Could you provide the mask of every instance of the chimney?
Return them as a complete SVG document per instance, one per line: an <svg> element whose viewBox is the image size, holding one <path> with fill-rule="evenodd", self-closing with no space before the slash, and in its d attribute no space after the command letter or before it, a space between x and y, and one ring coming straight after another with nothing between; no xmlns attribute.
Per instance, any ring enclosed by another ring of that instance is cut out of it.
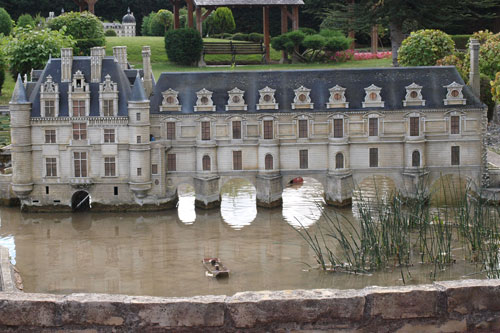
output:
<svg viewBox="0 0 500 333"><path fill-rule="evenodd" d="M61 82L71 82L72 72L73 53L73 49L71 48L62 48L61 51Z"/></svg>
<svg viewBox="0 0 500 333"><path fill-rule="evenodd" d="M143 80L145 91L148 98L152 93L152 79L151 56L151 51L150 46L143 46L142 53L143 63L143 67L144 75Z"/></svg>
<svg viewBox="0 0 500 333"><path fill-rule="evenodd" d="M128 69L127 51L127 47L125 46L116 46L118 47L113 47L113 53L116 63L117 61L123 70Z"/></svg>
<svg viewBox="0 0 500 333"><path fill-rule="evenodd" d="M469 81L469 85L472 89L475 95L479 98L480 94L480 83L479 60L479 49L480 47L479 40L475 39L470 39L470 66Z"/></svg>
<svg viewBox="0 0 500 333"><path fill-rule="evenodd" d="M105 55L105 51L104 47L94 47L92 48L91 49L91 82L94 83L100 83L101 81L102 65L102 61Z"/></svg>

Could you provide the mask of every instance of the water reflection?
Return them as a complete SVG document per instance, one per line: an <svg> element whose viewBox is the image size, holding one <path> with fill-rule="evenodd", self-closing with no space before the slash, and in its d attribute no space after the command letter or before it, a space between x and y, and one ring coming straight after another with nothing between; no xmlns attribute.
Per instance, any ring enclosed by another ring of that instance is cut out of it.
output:
<svg viewBox="0 0 500 333"><path fill-rule="evenodd" d="M283 218L291 225L296 228L305 227L305 228L309 227L315 223L321 218L323 208L325 203L324 198L324 192L322 184L315 179L306 177L304 180L303 184L294 184L287 186L284 190L282 195L283 201Z"/></svg>
<svg viewBox="0 0 500 333"><path fill-rule="evenodd" d="M257 215L256 198L256 189L251 183L243 179L231 179L221 187L221 215L224 221L234 229L239 230L246 226L251 224L255 219Z"/></svg>
<svg viewBox="0 0 500 333"><path fill-rule="evenodd" d="M178 216L179 220L184 223L189 225L194 223L196 219L195 202L195 192L194 188L190 185L186 184L182 184L178 186L178 202L177 206Z"/></svg>

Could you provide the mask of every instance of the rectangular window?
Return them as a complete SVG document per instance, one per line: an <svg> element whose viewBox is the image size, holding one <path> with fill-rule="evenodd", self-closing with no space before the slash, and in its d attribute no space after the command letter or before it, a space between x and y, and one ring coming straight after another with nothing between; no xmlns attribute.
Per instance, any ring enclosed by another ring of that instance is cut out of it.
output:
<svg viewBox="0 0 500 333"><path fill-rule="evenodd" d="M369 166L372 167L378 167L378 148L370 148L369 151Z"/></svg>
<svg viewBox="0 0 500 333"><path fill-rule="evenodd" d="M460 165L460 147L458 146L452 146L451 149L451 165Z"/></svg>
<svg viewBox="0 0 500 333"><path fill-rule="evenodd" d="M410 117L410 136L419 136L419 117Z"/></svg>
<svg viewBox="0 0 500 333"><path fill-rule="evenodd" d="M57 159L55 158L46 158L46 176L49 177L57 177Z"/></svg>
<svg viewBox="0 0 500 333"><path fill-rule="evenodd" d="M142 136L137 136L137 138L136 139L138 144L140 144L142 140L141 137Z"/></svg>
<svg viewBox="0 0 500 333"><path fill-rule="evenodd" d="M241 139L242 135L241 134L241 121L233 121L232 124L232 138L235 139Z"/></svg>
<svg viewBox="0 0 500 333"><path fill-rule="evenodd" d="M273 139L273 121L271 120L267 120L263 122L264 128L264 139Z"/></svg>
<svg viewBox="0 0 500 333"><path fill-rule="evenodd" d="M55 117L55 101L53 100L49 100L44 102L45 112L45 117Z"/></svg>
<svg viewBox="0 0 500 333"><path fill-rule="evenodd" d="M114 187L114 194L115 196L118 195L118 187Z"/></svg>
<svg viewBox="0 0 500 333"><path fill-rule="evenodd" d="M142 168L137 168L137 176L142 176Z"/></svg>
<svg viewBox="0 0 500 333"><path fill-rule="evenodd" d="M308 136L308 120L299 120L299 138L307 138Z"/></svg>
<svg viewBox="0 0 500 333"><path fill-rule="evenodd" d="M141 121L141 113L136 113L136 121Z"/></svg>
<svg viewBox="0 0 500 333"><path fill-rule="evenodd" d="M168 171L176 171L176 154L167 154L167 167Z"/></svg>
<svg viewBox="0 0 500 333"><path fill-rule="evenodd" d="M201 121L202 140L210 140L210 122L206 121L202 122Z"/></svg>
<svg viewBox="0 0 500 333"><path fill-rule="evenodd" d="M73 117L82 117L86 116L85 109L85 100L73 100Z"/></svg>
<svg viewBox="0 0 500 333"><path fill-rule="evenodd" d="M87 153L85 152L74 152L74 171L75 177L87 177Z"/></svg>
<svg viewBox="0 0 500 333"><path fill-rule="evenodd" d="M103 107L102 105L103 111L103 116L107 117L111 117L114 116L114 101L112 100L103 100Z"/></svg>
<svg viewBox="0 0 500 333"><path fill-rule="evenodd" d="M334 138L341 138L344 136L343 131L343 119L334 119Z"/></svg>
<svg viewBox="0 0 500 333"><path fill-rule="evenodd" d="M299 157L300 169L307 169L308 167L308 150L299 150Z"/></svg>
<svg viewBox="0 0 500 333"><path fill-rule="evenodd" d="M104 129L104 143L114 143L115 141L115 129Z"/></svg>
<svg viewBox="0 0 500 333"><path fill-rule="evenodd" d="M116 164L115 157L105 157L104 160L105 172L105 176L109 177L113 177L116 176Z"/></svg>
<svg viewBox="0 0 500 333"><path fill-rule="evenodd" d="M369 118L369 136L378 136L378 118Z"/></svg>
<svg viewBox="0 0 500 333"><path fill-rule="evenodd" d="M233 151L233 170L242 170L242 151Z"/></svg>
<svg viewBox="0 0 500 333"><path fill-rule="evenodd" d="M45 130L45 143L56 143L56 130Z"/></svg>
<svg viewBox="0 0 500 333"><path fill-rule="evenodd" d="M451 134L459 134L460 132L460 117L458 116L451 116Z"/></svg>
<svg viewBox="0 0 500 333"><path fill-rule="evenodd" d="M154 175L158 174L158 165L156 164L152 164L151 171L152 174Z"/></svg>
<svg viewBox="0 0 500 333"><path fill-rule="evenodd" d="M50 192L49 190L49 186L46 186L45 189L46 194L48 195Z"/></svg>
<svg viewBox="0 0 500 333"><path fill-rule="evenodd" d="M170 140L175 140L176 134L175 122L167 122L167 139Z"/></svg>
<svg viewBox="0 0 500 333"><path fill-rule="evenodd" d="M87 138L87 134L86 123L73 123L73 139L76 140L86 140Z"/></svg>

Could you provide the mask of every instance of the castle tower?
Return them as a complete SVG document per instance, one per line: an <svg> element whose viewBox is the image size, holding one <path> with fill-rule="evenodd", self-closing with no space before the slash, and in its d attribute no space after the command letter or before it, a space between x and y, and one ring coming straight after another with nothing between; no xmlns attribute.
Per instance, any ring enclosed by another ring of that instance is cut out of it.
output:
<svg viewBox="0 0 500 333"><path fill-rule="evenodd" d="M136 20L133 14L133 12L132 14L129 7L127 13L123 18L122 20L123 32L123 36L126 37L135 37L136 35Z"/></svg>
<svg viewBox="0 0 500 333"><path fill-rule="evenodd" d="M130 154L130 188L136 197L140 199L146 197L148 192L151 188L151 158L150 135L150 121L149 114L150 104L145 92L141 78L137 75L128 104L129 116L129 132Z"/></svg>
<svg viewBox="0 0 500 333"><path fill-rule="evenodd" d="M12 168L13 172L12 179L12 189L17 196L22 200L26 200L33 189L32 174L32 158L31 135L31 127L30 123L31 111L31 103L28 102L25 89L20 75L19 74L9 107L11 119L12 161Z"/></svg>

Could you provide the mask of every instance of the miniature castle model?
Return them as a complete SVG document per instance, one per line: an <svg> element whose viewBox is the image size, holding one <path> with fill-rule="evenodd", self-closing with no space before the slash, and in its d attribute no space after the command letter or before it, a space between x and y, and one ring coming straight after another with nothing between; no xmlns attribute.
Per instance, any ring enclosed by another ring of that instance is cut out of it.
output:
<svg viewBox="0 0 500 333"><path fill-rule="evenodd" d="M156 82L151 71L149 46L143 49L143 70L131 69L127 64L126 47L114 47L114 57L105 57L104 48L92 48L90 57L73 57L72 49L62 49L60 59L50 59L43 71L33 71L32 82L24 82L19 78L10 104L13 172L11 187L26 209L76 209L84 207L95 209L156 209L173 207L177 199L177 186L186 183L194 185L197 207L209 208L219 205L221 185L233 177L245 178L256 186L258 205L269 207L280 205L283 186L297 176L312 176L323 184L328 204L343 205L350 203L353 187L367 177L382 175L391 178L399 189L406 189L410 196L420 182L431 184L449 174L460 175L480 186L485 167L483 137L486 121L486 108L466 85L454 67L441 67L241 72L163 73Z"/></svg>
<svg viewBox="0 0 500 333"><path fill-rule="evenodd" d="M105 31L108 30L114 30L118 37L136 37L136 20L133 14L128 7L127 14L123 18L121 23L103 23L103 27Z"/></svg>

